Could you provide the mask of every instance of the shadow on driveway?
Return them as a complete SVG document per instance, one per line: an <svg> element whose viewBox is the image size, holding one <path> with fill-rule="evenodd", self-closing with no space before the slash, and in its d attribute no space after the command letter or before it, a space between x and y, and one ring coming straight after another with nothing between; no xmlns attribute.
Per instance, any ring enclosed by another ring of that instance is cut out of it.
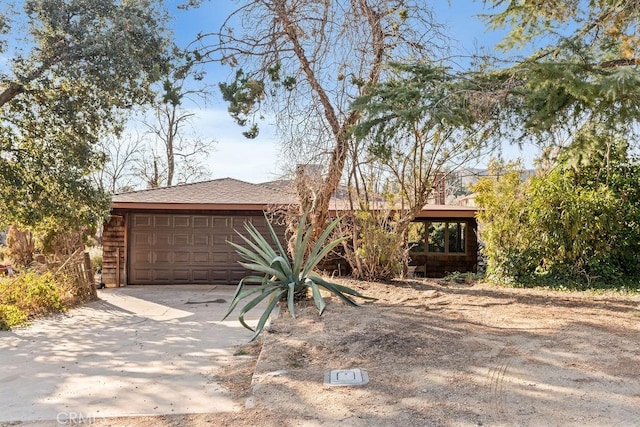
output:
<svg viewBox="0 0 640 427"><path fill-rule="evenodd" d="M253 334L241 326L233 314L227 321L221 321L230 303L235 286L146 286L99 290L100 299L62 315L36 321L29 327L0 333L0 401L2 405L0 421L67 420L75 416L90 419L95 417L217 412L239 410L227 391L214 381L215 372L233 356L233 346L247 342ZM257 319L259 311L251 319Z"/></svg>

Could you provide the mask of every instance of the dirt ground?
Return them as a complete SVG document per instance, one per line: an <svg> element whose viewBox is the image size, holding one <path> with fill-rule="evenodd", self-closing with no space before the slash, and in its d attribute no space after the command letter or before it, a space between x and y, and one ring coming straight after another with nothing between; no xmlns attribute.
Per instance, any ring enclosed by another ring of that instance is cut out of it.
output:
<svg viewBox="0 0 640 427"><path fill-rule="evenodd" d="M354 309L329 296L325 313L321 318L311 304L300 307L295 322L284 310L263 337L261 352L256 366L259 343L239 347L235 361L218 374L237 399L248 402L248 407L240 412L228 413L92 420L92 425L113 426L344 426L640 426L640 297L614 294L572 293L533 289L511 289L482 284L463 284L425 280L413 280L386 284L343 282L378 300ZM328 370L359 368L367 371L371 382L359 387L328 387L322 383Z"/></svg>

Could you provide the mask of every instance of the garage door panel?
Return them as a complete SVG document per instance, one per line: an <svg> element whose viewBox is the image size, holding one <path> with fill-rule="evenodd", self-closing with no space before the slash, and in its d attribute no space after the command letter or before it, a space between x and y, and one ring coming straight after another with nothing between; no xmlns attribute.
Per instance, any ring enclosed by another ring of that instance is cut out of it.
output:
<svg viewBox="0 0 640 427"><path fill-rule="evenodd" d="M208 264L210 261L210 253L208 252L193 252L191 258L193 263L196 264Z"/></svg>
<svg viewBox="0 0 640 427"><path fill-rule="evenodd" d="M132 252L132 261L138 264L152 264L153 262L152 258L154 253L149 250L141 249L136 249L136 250Z"/></svg>
<svg viewBox="0 0 640 427"><path fill-rule="evenodd" d="M230 228L230 223L231 225L232 218L226 217L213 217L212 220L212 228L217 229L226 229Z"/></svg>
<svg viewBox="0 0 640 427"><path fill-rule="evenodd" d="M229 277L228 270L226 269L216 269L212 270L212 278L214 282L227 282L231 281L231 278Z"/></svg>
<svg viewBox="0 0 640 427"><path fill-rule="evenodd" d="M173 245L176 246L189 246L190 244L191 239L191 235L189 234L174 234L173 237Z"/></svg>
<svg viewBox="0 0 640 427"><path fill-rule="evenodd" d="M173 269L172 272L173 279L174 281L183 282L190 282L191 280L191 269Z"/></svg>
<svg viewBox="0 0 640 427"><path fill-rule="evenodd" d="M214 252L213 254L212 252L212 263L215 265L223 265L227 266L229 264L230 258L229 253Z"/></svg>
<svg viewBox="0 0 640 427"><path fill-rule="evenodd" d="M135 270L134 271L134 275L133 279L137 282L147 282L152 281L153 276L152 271L151 269L139 268Z"/></svg>
<svg viewBox="0 0 640 427"><path fill-rule="evenodd" d="M192 276L193 282L198 283L205 282L205 283L210 281L209 269L192 269Z"/></svg>
<svg viewBox="0 0 640 427"><path fill-rule="evenodd" d="M193 236L193 244L197 246L208 246L210 243L210 235L205 235L197 234Z"/></svg>
<svg viewBox="0 0 640 427"><path fill-rule="evenodd" d="M161 215L154 215L154 227L159 228L168 228L172 226L171 216Z"/></svg>
<svg viewBox="0 0 640 427"><path fill-rule="evenodd" d="M227 245L227 241L231 241L230 235L228 234L215 234L211 236L211 244L218 247L220 246Z"/></svg>
<svg viewBox="0 0 640 427"><path fill-rule="evenodd" d="M171 245L172 241L172 235L165 232L161 233L155 233L154 244L157 246L161 246L165 247Z"/></svg>
<svg viewBox="0 0 640 427"><path fill-rule="evenodd" d="M136 227L152 227L153 223L153 216L151 215L135 215L133 221L133 225Z"/></svg>
<svg viewBox="0 0 640 427"><path fill-rule="evenodd" d="M134 244L139 245L152 245L153 243L153 234L148 232L137 232L133 234L133 240Z"/></svg>
<svg viewBox="0 0 640 427"><path fill-rule="evenodd" d="M192 219L193 224L193 228L202 228L206 229L210 228L210 219L212 218L205 216L194 216Z"/></svg>
<svg viewBox="0 0 640 427"><path fill-rule="evenodd" d="M174 263L181 263L188 264L190 260L190 252L186 251L178 251L174 252L174 260L173 258Z"/></svg>
<svg viewBox="0 0 640 427"><path fill-rule="evenodd" d="M157 269L153 270L153 282L159 284L168 284L173 283L172 270L170 269Z"/></svg>
<svg viewBox="0 0 640 427"><path fill-rule="evenodd" d="M174 228L190 228L191 226L191 217L189 216L177 216L177 215L173 217L173 224Z"/></svg>
<svg viewBox="0 0 640 427"><path fill-rule="evenodd" d="M155 284L206 283L235 284L249 273L236 262L241 259L233 247L228 245L227 241L242 243L242 239L237 236L234 229L245 233L243 223L250 222L266 234L264 217L199 215L143 214L134 214L130 223L130 232L131 237L129 251L128 277L131 284Z"/></svg>
<svg viewBox="0 0 640 427"><path fill-rule="evenodd" d="M172 252L170 251L162 251L156 250L155 249L154 254L155 252L154 263L164 263L166 264L171 262L172 260Z"/></svg>

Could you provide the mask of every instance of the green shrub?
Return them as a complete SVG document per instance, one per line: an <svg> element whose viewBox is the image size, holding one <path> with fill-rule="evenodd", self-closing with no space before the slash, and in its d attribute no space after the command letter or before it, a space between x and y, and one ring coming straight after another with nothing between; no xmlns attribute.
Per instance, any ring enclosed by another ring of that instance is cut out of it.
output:
<svg viewBox="0 0 640 427"><path fill-rule="evenodd" d="M553 170L538 174L522 183L518 165L492 165L489 178L480 179L473 189L477 192L476 202L479 208L477 216L481 226L481 237L485 244L484 253L487 260L487 273L490 279L502 282L513 282L518 284L552 286L556 283L573 288L616 288L640 282L640 191L637 184L640 179L640 162L622 150L621 158L613 157L577 167L561 161Z"/></svg>
<svg viewBox="0 0 640 427"><path fill-rule="evenodd" d="M357 245L352 256L347 250L347 257L353 270L353 276L358 279L369 280L389 280L400 275L408 254L402 233L398 231L398 223L393 221L389 212L363 211L356 212L353 225L358 233Z"/></svg>
<svg viewBox="0 0 640 427"><path fill-rule="evenodd" d="M41 275L35 272L28 272L10 280L0 280L0 305L2 309L0 321L5 329L25 323L27 319L44 316L53 313L66 311L66 305L70 305L71 301L67 291L64 276L55 276L49 272Z"/></svg>
<svg viewBox="0 0 640 427"><path fill-rule="evenodd" d="M243 299L251 297L250 301L245 304L239 314L239 321L246 328L255 332L252 341L261 333L268 319L279 300L285 297L291 316L295 319L294 296L299 295L301 290L311 289L314 302L320 314L325 310L325 304L319 289L321 287L329 291L348 304L354 306L358 305L349 295L367 299L371 299L350 288L325 281L316 275L313 270L328 253L341 243L343 239L336 239L328 243L325 243L339 222L339 219L334 220L324 231L312 247L313 228L307 224L307 213L301 219L297 229L291 259L285 251L267 217L267 226L273 245L268 242L252 224L246 223L245 228L249 236L248 238L237 232L247 247L231 242L227 242L234 247L245 262L239 262L244 267L259 274L245 277L239 283L231 304L223 320L227 318ZM245 314L267 298L269 303L261 316L255 329L249 326L245 321ZM259 284L256 288L245 290L245 284Z"/></svg>
<svg viewBox="0 0 640 427"><path fill-rule="evenodd" d="M18 301L18 305L24 310L28 310L31 315L39 316L48 314L52 312L57 312L64 311L64 306L62 302L61 290L54 279L52 272L41 275L32 272L28 272L19 278L23 281L24 291L23 297Z"/></svg>
<svg viewBox="0 0 640 427"><path fill-rule="evenodd" d="M24 311L13 305L5 304L0 304L0 330L9 330L13 327L25 324L27 321L28 316Z"/></svg>

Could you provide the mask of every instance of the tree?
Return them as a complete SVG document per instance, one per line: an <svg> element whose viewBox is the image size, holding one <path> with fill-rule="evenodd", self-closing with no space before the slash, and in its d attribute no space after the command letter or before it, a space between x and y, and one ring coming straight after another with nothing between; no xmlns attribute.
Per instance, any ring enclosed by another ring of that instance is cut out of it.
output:
<svg viewBox="0 0 640 427"><path fill-rule="evenodd" d="M329 200L340 182L351 142L350 128L360 122L361 112L349 108L350 103L384 78L384 65L389 59L407 57L422 58L435 49L439 32L431 17L431 12L421 1L405 0L336 0L320 2L316 0L289 1L285 0L251 0L246 2L228 18L217 33L201 36L199 54L207 60L219 60L237 69L234 81L220 85L225 100L229 102L229 111L238 123L250 127L245 136L254 137L259 130L254 119L256 111L274 110L282 138L300 152L306 152L316 156L314 163L326 164L323 176L315 190L303 185L298 185L303 210L311 209L310 219L317 237L324 228L329 207ZM216 41L209 45L210 36L216 36Z"/></svg>
<svg viewBox="0 0 640 427"><path fill-rule="evenodd" d="M150 86L163 66L167 43L164 30L165 16L159 4L149 0L127 1L103 0L28 0L24 2L24 15L12 21L13 26L24 21L24 39L20 47L0 46L13 55L9 62L9 67L0 74L0 221L32 226L54 218L69 226L93 223L106 212L107 200L104 194L91 183L90 174L100 168L103 157L96 148L99 140L109 133L120 131L124 113L134 105L148 102L151 97ZM18 27L12 30L15 42L20 42ZM7 28L7 16L2 16L1 23Z"/></svg>
<svg viewBox="0 0 640 427"><path fill-rule="evenodd" d="M142 173L149 188L174 185L177 177L178 183L184 183L204 178L208 175L207 169L202 160L208 156L213 141L204 140L195 133L191 123L195 113L185 108L184 103L187 99L193 102L206 100L209 94L209 87L201 84L205 73L198 68L191 55L173 46L171 64L161 78L156 98L153 103L152 117L146 117L143 122L147 129L146 148L147 155L141 157L138 170Z"/></svg>
<svg viewBox="0 0 640 427"><path fill-rule="evenodd" d="M458 168L486 153L490 147L490 139L486 137L484 125L476 123L475 117L470 112L466 97L459 89L463 76L454 74L450 68L427 61L408 64L393 64L396 76L371 88L367 94L356 101L354 108L363 113L362 121L353 129L359 143L351 153L352 166L349 177L353 207L368 214L355 217L352 245L355 250L353 266L356 275L366 266L368 279L383 278L393 270L379 263L383 273L379 278L373 262L367 262L359 253L368 254L372 252L358 250L374 243L381 247L384 240L391 246L383 259L396 264L406 260L407 235L409 224L429 201L435 188ZM386 231L392 238L385 239L379 234ZM373 236L378 242L367 242ZM394 221L388 220L392 210ZM376 232L372 233L361 232L368 229ZM391 206L382 209L381 205Z"/></svg>
<svg viewBox="0 0 640 427"><path fill-rule="evenodd" d="M142 140L139 136L127 135L116 136L111 134L99 142L99 150L104 154L105 158L103 165L93 176L97 185L103 192L113 194L127 191L131 191L139 185L139 176L135 169L142 154Z"/></svg>
<svg viewBox="0 0 640 427"><path fill-rule="evenodd" d="M501 45L506 49L535 44L543 46L530 56L509 66L477 77L486 84L484 95L477 95L474 99L493 112L491 117L497 121L496 129L506 136L513 136L514 130L519 129L516 139L535 138L545 144L556 132L571 136L581 128L597 126L613 135L632 131L640 118L640 73L638 69L640 44L640 5L637 1L615 2L600 0L585 2L575 0L560 2L541 0L523 2L512 0L488 0L498 11L487 18L492 27L506 27L511 30ZM574 146L580 152L589 147Z"/></svg>
<svg viewBox="0 0 640 427"><path fill-rule="evenodd" d="M579 0L571 0L560 2L549 0L537 0L524 2L516 0L484 0L495 8L505 7L487 18L492 27L509 28L509 33L501 45L506 48L521 47L535 40L545 40L548 46L542 51L550 52L562 46L562 40L582 41L592 46L593 51L599 51L602 56L607 56L611 66L633 65L637 63L640 37L637 30L640 23L640 4L637 0L625 1L595 0L585 3Z"/></svg>

